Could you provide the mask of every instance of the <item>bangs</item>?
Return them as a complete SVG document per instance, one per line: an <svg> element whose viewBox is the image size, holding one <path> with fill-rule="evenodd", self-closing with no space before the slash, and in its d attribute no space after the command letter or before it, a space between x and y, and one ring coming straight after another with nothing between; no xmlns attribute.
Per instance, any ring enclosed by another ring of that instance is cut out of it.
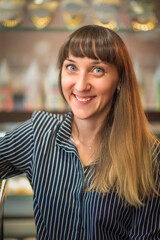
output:
<svg viewBox="0 0 160 240"><path fill-rule="evenodd" d="M78 57L86 57L94 59L99 59L102 61L114 64L117 64L116 59L116 51L114 45L113 47L113 42L110 43L107 39L103 37L97 36L97 34L92 33L92 35L89 34L91 33L86 33L83 37L81 33L80 36L75 35L71 40L69 44L68 53L69 54L70 52L73 56Z"/></svg>

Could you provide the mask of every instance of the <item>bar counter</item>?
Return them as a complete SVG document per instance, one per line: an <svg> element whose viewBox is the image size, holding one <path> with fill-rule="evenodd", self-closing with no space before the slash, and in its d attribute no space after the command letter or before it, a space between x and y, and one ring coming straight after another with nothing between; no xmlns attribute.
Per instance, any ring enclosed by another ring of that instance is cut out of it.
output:
<svg viewBox="0 0 160 240"><path fill-rule="evenodd" d="M6 193L6 182L8 181L4 180L1 180L0 183L0 240L4 239L3 238L3 214L4 200Z"/></svg>

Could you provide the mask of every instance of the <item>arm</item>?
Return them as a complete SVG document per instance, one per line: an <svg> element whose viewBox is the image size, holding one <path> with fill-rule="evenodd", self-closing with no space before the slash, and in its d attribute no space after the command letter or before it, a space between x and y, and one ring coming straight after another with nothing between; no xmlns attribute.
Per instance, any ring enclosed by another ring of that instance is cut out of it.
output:
<svg viewBox="0 0 160 240"><path fill-rule="evenodd" d="M130 239L135 240L159 240L160 238L160 197L156 197L149 200L149 199L146 200L144 206L138 207L135 209L133 209L132 229L131 230L130 235Z"/></svg>
<svg viewBox="0 0 160 240"><path fill-rule="evenodd" d="M32 166L33 144L33 137L32 120L28 120L20 125L14 130L7 133L6 134L1 140L0 138L0 178L6 178L17 175L22 173L26 173L29 174L31 170Z"/></svg>
<svg viewBox="0 0 160 240"><path fill-rule="evenodd" d="M156 150L155 155L157 156L155 162L155 169L157 173L156 175L157 189L159 193L159 196L152 197L151 199L147 199L144 201L144 205L133 209L132 228L130 234L130 239L135 240L160 240L160 153L159 146L155 148Z"/></svg>

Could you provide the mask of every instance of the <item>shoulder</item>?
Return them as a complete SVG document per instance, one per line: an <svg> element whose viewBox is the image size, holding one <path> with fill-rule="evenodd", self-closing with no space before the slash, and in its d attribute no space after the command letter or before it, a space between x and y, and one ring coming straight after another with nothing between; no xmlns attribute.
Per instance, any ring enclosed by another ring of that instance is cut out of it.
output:
<svg viewBox="0 0 160 240"><path fill-rule="evenodd" d="M53 130L60 126L62 123L70 113L62 114L56 114L43 111L35 111L32 115L32 120L34 131L39 132Z"/></svg>
<svg viewBox="0 0 160 240"><path fill-rule="evenodd" d="M159 139L156 139L155 137L154 142L152 145L152 155L153 165L153 169L155 180L159 194L160 192L160 143Z"/></svg>
<svg viewBox="0 0 160 240"><path fill-rule="evenodd" d="M153 139L152 148L152 157L153 161L157 161L157 159L159 163L160 161L160 143L159 139L155 138Z"/></svg>
<svg viewBox="0 0 160 240"><path fill-rule="evenodd" d="M43 111L34 111L32 115L32 118L34 122L37 122L42 121L42 122L46 120L57 121L61 121L59 122L63 121L63 118L64 120L66 114L56 114Z"/></svg>

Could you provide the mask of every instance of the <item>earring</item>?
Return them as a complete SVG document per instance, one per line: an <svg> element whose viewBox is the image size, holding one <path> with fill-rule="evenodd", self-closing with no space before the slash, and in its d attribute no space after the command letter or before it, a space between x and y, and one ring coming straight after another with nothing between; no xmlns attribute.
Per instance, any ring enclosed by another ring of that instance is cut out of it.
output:
<svg viewBox="0 0 160 240"><path fill-rule="evenodd" d="M117 94L119 94L121 88L119 87L117 87Z"/></svg>

